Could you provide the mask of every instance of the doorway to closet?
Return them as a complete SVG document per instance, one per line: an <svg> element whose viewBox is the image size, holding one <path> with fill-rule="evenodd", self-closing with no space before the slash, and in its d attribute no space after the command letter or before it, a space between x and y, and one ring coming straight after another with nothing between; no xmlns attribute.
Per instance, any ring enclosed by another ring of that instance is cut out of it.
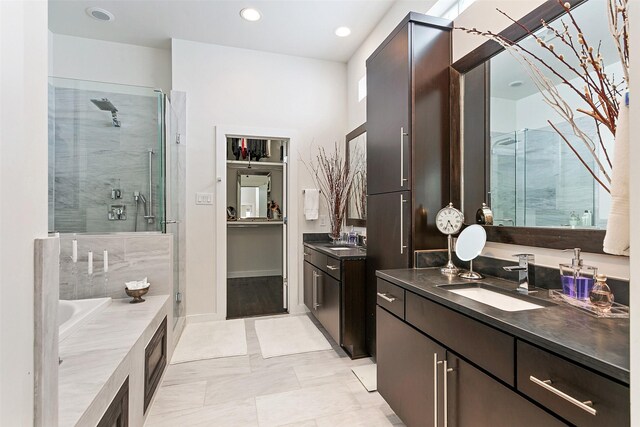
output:
<svg viewBox="0 0 640 427"><path fill-rule="evenodd" d="M287 313L287 260L287 141L243 136L226 136L227 156L226 164L227 226L227 303L226 318L230 319Z"/></svg>

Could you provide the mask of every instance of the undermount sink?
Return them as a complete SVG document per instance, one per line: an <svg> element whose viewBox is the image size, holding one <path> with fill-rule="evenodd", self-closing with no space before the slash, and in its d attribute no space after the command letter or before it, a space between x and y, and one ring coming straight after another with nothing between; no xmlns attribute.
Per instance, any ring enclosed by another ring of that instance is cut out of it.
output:
<svg viewBox="0 0 640 427"><path fill-rule="evenodd" d="M483 283L471 283L465 284L439 285L438 287L473 300L493 307L504 311L513 312L539 309L550 306L555 305L554 303L534 298L524 295L519 295L503 289Z"/></svg>

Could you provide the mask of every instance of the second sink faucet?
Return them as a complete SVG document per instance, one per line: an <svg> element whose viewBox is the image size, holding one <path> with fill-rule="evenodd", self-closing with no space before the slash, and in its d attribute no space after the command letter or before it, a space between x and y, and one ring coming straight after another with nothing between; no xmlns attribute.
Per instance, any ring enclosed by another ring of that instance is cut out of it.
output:
<svg viewBox="0 0 640 427"><path fill-rule="evenodd" d="M519 281L517 290L518 292L527 293L533 292L535 288L530 282L529 273L529 264L534 262L534 254L515 254L514 257L518 257L519 261L518 266L507 266L503 267L504 270L509 271L517 271L519 274Z"/></svg>

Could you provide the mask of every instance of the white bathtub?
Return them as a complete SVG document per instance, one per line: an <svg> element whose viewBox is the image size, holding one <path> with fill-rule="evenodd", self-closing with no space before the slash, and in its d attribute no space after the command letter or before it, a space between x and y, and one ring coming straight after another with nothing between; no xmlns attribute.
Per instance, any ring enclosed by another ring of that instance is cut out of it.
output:
<svg viewBox="0 0 640 427"><path fill-rule="evenodd" d="M107 307L111 302L111 298L98 298L94 299L72 300L59 300L58 314L59 336L59 341L63 340L67 337L79 326L93 315Z"/></svg>

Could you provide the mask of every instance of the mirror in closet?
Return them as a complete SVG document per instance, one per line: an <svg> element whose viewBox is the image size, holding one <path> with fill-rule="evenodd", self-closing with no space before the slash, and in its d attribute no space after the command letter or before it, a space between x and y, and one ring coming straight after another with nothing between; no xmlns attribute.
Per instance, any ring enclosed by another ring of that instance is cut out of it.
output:
<svg viewBox="0 0 640 427"><path fill-rule="evenodd" d="M271 190L271 172L244 170L240 170L237 174L238 199L237 206L239 206L238 214L240 219L251 218L268 218L267 213Z"/></svg>

